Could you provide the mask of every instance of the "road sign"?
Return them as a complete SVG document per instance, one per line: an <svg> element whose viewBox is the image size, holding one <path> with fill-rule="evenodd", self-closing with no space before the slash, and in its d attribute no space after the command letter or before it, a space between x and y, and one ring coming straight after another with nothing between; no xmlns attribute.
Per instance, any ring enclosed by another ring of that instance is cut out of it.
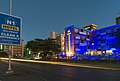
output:
<svg viewBox="0 0 120 81"><path fill-rule="evenodd" d="M21 34L21 18L15 16L2 13L0 13L0 43L4 44L8 44L12 45L16 44L14 45L19 45L20 44Z"/></svg>

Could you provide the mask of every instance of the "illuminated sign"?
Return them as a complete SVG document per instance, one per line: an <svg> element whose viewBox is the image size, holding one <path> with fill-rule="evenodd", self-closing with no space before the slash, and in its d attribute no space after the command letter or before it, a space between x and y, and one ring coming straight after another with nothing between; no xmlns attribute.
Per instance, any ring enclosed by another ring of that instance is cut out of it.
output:
<svg viewBox="0 0 120 81"><path fill-rule="evenodd" d="M0 13L0 43L7 44L15 44L19 45L20 44L21 34L21 18L9 15L2 13Z"/></svg>

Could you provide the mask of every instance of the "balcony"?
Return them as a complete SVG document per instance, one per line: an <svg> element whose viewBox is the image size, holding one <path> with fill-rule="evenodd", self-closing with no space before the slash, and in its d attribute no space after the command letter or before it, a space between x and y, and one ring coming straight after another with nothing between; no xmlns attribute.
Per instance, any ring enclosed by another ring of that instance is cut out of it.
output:
<svg viewBox="0 0 120 81"><path fill-rule="evenodd" d="M108 37L107 35L106 39L112 39L110 40L117 38L114 36Z"/></svg>
<svg viewBox="0 0 120 81"><path fill-rule="evenodd" d="M101 43L101 46L103 46L107 45L106 41L105 43Z"/></svg>
<svg viewBox="0 0 120 81"><path fill-rule="evenodd" d="M85 32L79 32L80 34L87 35L87 33Z"/></svg>
<svg viewBox="0 0 120 81"><path fill-rule="evenodd" d="M78 45L82 46L86 46L88 44L86 43L81 43Z"/></svg>
<svg viewBox="0 0 120 81"><path fill-rule="evenodd" d="M99 34L101 35L106 35L106 32L102 33Z"/></svg>
<svg viewBox="0 0 120 81"><path fill-rule="evenodd" d="M80 39L80 36L76 36L75 39Z"/></svg>

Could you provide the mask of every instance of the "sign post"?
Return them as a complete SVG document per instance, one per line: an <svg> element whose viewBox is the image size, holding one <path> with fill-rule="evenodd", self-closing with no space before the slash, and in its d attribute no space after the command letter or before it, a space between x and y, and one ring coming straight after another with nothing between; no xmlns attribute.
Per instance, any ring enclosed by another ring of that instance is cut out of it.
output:
<svg viewBox="0 0 120 81"><path fill-rule="evenodd" d="M20 45L21 35L21 18L15 16L2 13L0 13L0 44L10 45L9 46L9 64L8 71L5 73L13 72L11 66L11 45Z"/></svg>

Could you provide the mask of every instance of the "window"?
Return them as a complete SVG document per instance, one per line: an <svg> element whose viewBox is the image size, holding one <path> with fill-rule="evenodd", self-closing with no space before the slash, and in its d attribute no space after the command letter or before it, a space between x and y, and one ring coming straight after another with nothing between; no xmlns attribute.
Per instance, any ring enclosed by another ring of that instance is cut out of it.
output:
<svg viewBox="0 0 120 81"><path fill-rule="evenodd" d="M100 31L97 31L96 33L97 35L100 34Z"/></svg>
<svg viewBox="0 0 120 81"><path fill-rule="evenodd" d="M88 34L87 36L88 40L90 37Z"/></svg>
<svg viewBox="0 0 120 81"><path fill-rule="evenodd" d="M109 47L112 48L114 46L111 44L109 44Z"/></svg>
<svg viewBox="0 0 120 81"><path fill-rule="evenodd" d="M79 48L79 45L75 45L75 48Z"/></svg>
<svg viewBox="0 0 120 81"><path fill-rule="evenodd" d="M85 38L85 36L82 36L83 41Z"/></svg>
<svg viewBox="0 0 120 81"><path fill-rule="evenodd" d="M105 43L106 42L105 38L104 40L101 40L101 43Z"/></svg>
<svg viewBox="0 0 120 81"><path fill-rule="evenodd" d="M119 27L114 28L114 32L117 32L117 28L118 28Z"/></svg>
<svg viewBox="0 0 120 81"><path fill-rule="evenodd" d="M105 33L105 30L100 30L101 33Z"/></svg>
<svg viewBox="0 0 120 81"><path fill-rule="evenodd" d="M81 43L83 43L83 40L81 40Z"/></svg>
<svg viewBox="0 0 120 81"><path fill-rule="evenodd" d="M90 46L87 46L87 49L90 49Z"/></svg>
<svg viewBox="0 0 120 81"><path fill-rule="evenodd" d="M107 33L111 33L112 32L111 29L107 29L106 31Z"/></svg>
<svg viewBox="0 0 120 81"><path fill-rule="evenodd" d="M76 28L74 29L75 33L78 33L78 29Z"/></svg>
<svg viewBox="0 0 120 81"><path fill-rule="evenodd" d="M79 44L79 40L75 40L75 44Z"/></svg>

